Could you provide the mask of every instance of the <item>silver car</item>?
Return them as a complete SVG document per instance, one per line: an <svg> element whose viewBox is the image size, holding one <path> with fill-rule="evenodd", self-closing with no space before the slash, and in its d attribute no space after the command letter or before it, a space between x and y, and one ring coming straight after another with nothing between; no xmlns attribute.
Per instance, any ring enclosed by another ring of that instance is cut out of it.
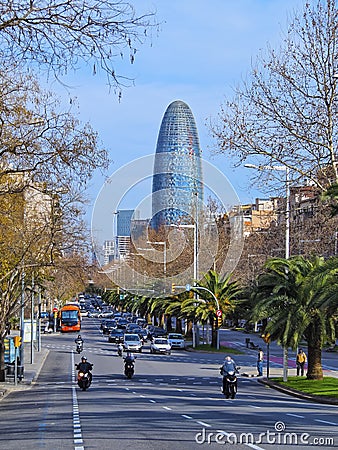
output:
<svg viewBox="0 0 338 450"><path fill-rule="evenodd" d="M142 352L142 343L140 338L138 334L132 334L127 333L125 334L124 335L124 339L123 346L125 351L138 352Z"/></svg>
<svg viewBox="0 0 338 450"><path fill-rule="evenodd" d="M168 340L170 343L172 348L183 349L185 349L185 345L186 346L184 338L182 334L176 333L169 333L168 336Z"/></svg>

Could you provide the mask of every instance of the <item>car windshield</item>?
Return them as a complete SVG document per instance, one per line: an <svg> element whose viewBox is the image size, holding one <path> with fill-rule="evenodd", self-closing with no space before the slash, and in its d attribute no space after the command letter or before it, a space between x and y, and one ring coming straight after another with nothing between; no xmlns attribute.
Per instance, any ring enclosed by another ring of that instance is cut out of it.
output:
<svg viewBox="0 0 338 450"><path fill-rule="evenodd" d="M172 334L168 337L171 339L177 339L182 340L183 338L183 336L178 334Z"/></svg>
<svg viewBox="0 0 338 450"><path fill-rule="evenodd" d="M125 340L128 341L138 341L139 339L139 337L137 336L125 336Z"/></svg>

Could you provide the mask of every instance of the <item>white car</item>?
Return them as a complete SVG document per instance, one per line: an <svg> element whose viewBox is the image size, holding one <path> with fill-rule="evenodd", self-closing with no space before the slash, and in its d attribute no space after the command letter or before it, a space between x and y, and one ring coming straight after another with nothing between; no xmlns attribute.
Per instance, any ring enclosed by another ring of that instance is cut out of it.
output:
<svg viewBox="0 0 338 450"><path fill-rule="evenodd" d="M183 349L186 347L184 338L182 334L176 333L169 333L168 336L168 340L171 345L172 348Z"/></svg>
<svg viewBox="0 0 338 450"><path fill-rule="evenodd" d="M157 338L153 338L150 345L150 352L153 353L164 353L170 355L171 351L171 346L168 340L168 339L161 337Z"/></svg>
<svg viewBox="0 0 338 450"><path fill-rule="evenodd" d="M142 352L142 343L140 338L138 334L126 334L128 333L124 334L124 339L123 346L125 351L136 352Z"/></svg>

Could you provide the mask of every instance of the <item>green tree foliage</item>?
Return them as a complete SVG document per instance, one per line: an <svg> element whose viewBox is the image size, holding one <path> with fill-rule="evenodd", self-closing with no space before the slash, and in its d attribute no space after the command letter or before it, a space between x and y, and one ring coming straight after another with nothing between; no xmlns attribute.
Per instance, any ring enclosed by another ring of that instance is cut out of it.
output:
<svg viewBox="0 0 338 450"><path fill-rule="evenodd" d="M276 340L285 347L296 349L304 336L308 344L308 369L307 378L312 379L321 379L323 375L321 361L321 355L323 344L334 339L335 319L333 312L337 313L337 305L336 298L330 296L332 285L336 285L336 276L338 269L338 258L332 258L326 261L320 257L306 259L301 256L296 256L289 259L270 259L265 266L265 271L258 277L256 290L253 295L254 304L253 315L253 320L259 320L268 319L265 331L271 334L271 339Z"/></svg>

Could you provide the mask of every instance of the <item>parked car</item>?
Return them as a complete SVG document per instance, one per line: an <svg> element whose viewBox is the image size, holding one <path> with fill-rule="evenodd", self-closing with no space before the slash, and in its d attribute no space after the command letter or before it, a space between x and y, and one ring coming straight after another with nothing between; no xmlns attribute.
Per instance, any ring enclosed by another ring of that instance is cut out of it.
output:
<svg viewBox="0 0 338 450"><path fill-rule="evenodd" d="M170 355L171 351L171 346L167 338L160 337L158 338L154 338L151 343L150 346L150 352L153 353L164 353Z"/></svg>
<svg viewBox="0 0 338 450"><path fill-rule="evenodd" d="M140 338L138 334L131 334L125 333L124 336L124 341L123 345L125 351L138 352L142 352L142 343Z"/></svg>
<svg viewBox="0 0 338 450"><path fill-rule="evenodd" d="M183 335L178 333L169 333L168 336L168 340L171 345L171 348L185 349L185 341Z"/></svg>
<svg viewBox="0 0 338 450"><path fill-rule="evenodd" d="M119 343L123 343L124 339L124 331L116 328L116 329L111 330L108 336L108 342L119 344Z"/></svg>

